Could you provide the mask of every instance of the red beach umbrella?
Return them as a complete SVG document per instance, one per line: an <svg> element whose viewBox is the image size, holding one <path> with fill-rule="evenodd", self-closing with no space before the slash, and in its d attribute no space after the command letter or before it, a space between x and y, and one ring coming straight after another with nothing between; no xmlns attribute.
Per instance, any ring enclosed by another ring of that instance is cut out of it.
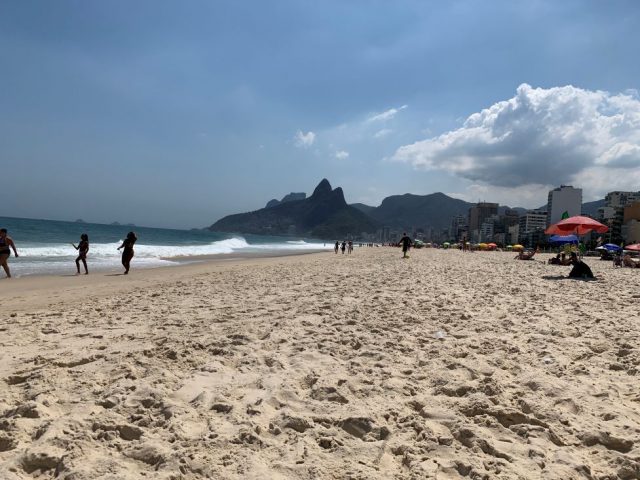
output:
<svg viewBox="0 0 640 480"><path fill-rule="evenodd" d="M640 243L635 244L624 246L624 250L640 251Z"/></svg>
<svg viewBox="0 0 640 480"><path fill-rule="evenodd" d="M545 233L551 235L557 234L558 235L565 235L573 233L579 235L583 235L593 231L600 233L604 233L608 231L608 227L605 225L591 218L583 216L574 216L563 220L549 227L545 231Z"/></svg>

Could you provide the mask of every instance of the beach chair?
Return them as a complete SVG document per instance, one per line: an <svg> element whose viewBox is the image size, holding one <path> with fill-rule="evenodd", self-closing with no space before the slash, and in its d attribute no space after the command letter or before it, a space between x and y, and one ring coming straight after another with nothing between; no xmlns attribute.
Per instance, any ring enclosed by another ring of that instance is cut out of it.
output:
<svg viewBox="0 0 640 480"><path fill-rule="evenodd" d="M519 255L515 257L515 259L522 260L529 260L533 259L533 258L538 251L537 248L536 250L525 252L520 252Z"/></svg>

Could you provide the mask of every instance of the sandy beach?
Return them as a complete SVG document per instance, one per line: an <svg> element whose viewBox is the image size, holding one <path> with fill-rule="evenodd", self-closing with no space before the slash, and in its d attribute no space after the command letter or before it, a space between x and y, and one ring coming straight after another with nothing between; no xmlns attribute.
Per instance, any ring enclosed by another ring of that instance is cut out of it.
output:
<svg viewBox="0 0 640 480"><path fill-rule="evenodd" d="M640 270L612 268L611 262L585 259L599 279L591 282L566 279L570 268L546 265L547 254L530 261L516 261L511 253L417 250L405 261L397 248L357 248L352 256L327 253L271 258L255 258L135 271L130 276L46 277L3 280L0 322L0 479L8 479L342 479L640 479Z"/></svg>

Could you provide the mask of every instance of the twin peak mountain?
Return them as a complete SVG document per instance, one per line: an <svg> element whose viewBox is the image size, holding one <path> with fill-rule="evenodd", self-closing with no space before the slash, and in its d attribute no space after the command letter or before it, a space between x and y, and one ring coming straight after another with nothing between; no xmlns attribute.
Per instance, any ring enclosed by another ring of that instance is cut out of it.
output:
<svg viewBox="0 0 640 480"><path fill-rule="evenodd" d="M208 228L212 231L231 232L265 235L293 235L329 239L340 239L353 236L358 237L363 233L374 233L384 225L396 228L424 227L443 228L447 226L454 215L467 215L469 209L472 204L437 193L422 196L409 194L386 197L378 208L360 204L347 205L342 188L332 188L328 180L323 179L308 199L304 193L291 193L280 200L270 200L266 207L252 212L230 215L219 220Z"/></svg>

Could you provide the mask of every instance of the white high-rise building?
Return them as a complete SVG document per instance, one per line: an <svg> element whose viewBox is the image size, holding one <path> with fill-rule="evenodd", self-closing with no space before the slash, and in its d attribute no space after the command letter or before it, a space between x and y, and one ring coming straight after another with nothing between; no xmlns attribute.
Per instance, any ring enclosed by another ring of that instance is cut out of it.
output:
<svg viewBox="0 0 640 480"><path fill-rule="evenodd" d="M547 212L529 211L519 217L519 234L523 236L528 233L534 231L538 229L545 229L547 225Z"/></svg>
<svg viewBox="0 0 640 480"><path fill-rule="evenodd" d="M548 195L547 214L547 226L556 223L561 220L563 215L567 213L569 217L579 215L581 215L582 205L582 189L576 188L569 186L562 185L561 187L551 190Z"/></svg>

